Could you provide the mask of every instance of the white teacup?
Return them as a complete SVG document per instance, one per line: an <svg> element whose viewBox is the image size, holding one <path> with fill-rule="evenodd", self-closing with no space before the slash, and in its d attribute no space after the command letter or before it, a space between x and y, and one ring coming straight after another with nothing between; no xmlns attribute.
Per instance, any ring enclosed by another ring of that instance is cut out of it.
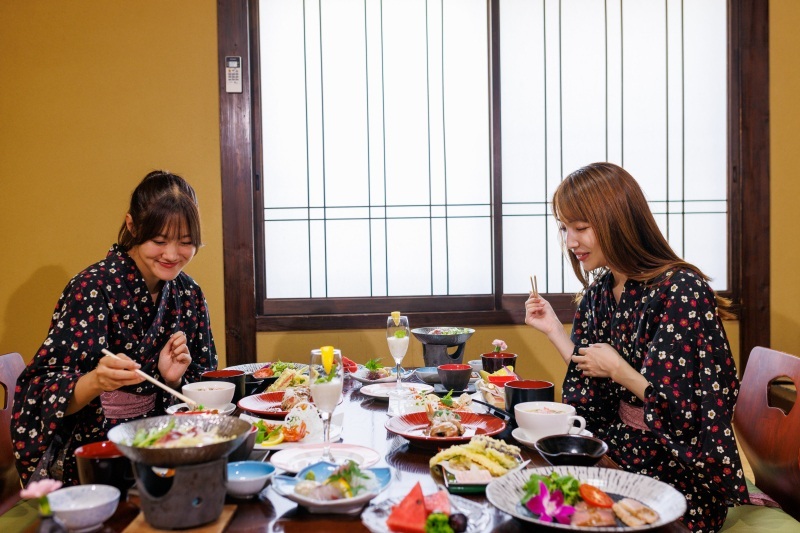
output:
<svg viewBox="0 0 800 533"><path fill-rule="evenodd" d="M520 403L514 406L515 421L530 440L535 441L545 436L570 433L575 434L580 433L585 427L585 418L576 414L575 408L570 405L556 402L540 401ZM577 420L578 426L574 425Z"/></svg>

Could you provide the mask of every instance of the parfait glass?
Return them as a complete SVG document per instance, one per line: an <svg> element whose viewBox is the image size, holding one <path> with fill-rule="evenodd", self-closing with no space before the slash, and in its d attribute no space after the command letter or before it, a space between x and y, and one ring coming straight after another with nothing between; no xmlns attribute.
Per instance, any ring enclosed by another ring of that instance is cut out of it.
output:
<svg viewBox="0 0 800 533"><path fill-rule="evenodd" d="M409 343L410 333L408 318L399 314L399 312L393 312L387 319L387 330L386 328L387 341L390 352L396 364L396 390L401 389L401 363L407 351Z"/></svg>
<svg viewBox="0 0 800 533"><path fill-rule="evenodd" d="M322 460L332 463L337 463L330 450L330 429L332 414L342 397L343 383L343 369L341 351L330 346L325 346L311 351L311 361L309 369L309 383L311 395L314 403L323 416L324 442Z"/></svg>

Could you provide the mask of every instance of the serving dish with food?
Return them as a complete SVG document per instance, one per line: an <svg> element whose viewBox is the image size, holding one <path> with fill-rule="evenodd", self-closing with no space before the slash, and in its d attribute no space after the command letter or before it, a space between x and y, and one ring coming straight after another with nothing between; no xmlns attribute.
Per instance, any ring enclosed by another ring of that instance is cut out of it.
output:
<svg viewBox="0 0 800 533"><path fill-rule="evenodd" d="M200 414L176 417L171 415L147 418L124 423L114 427L108 433L108 439L116 444L122 453L131 460L151 466L170 467L208 462L227 455L241 444L251 430L251 424L244 420L224 415L211 415Z"/></svg>
<svg viewBox="0 0 800 533"><path fill-rule="evenodd" d="M323 424L320 411L311 403L302 403L291 409L283 420L269 420L261 419L244 414L240 415L241 419L251 422L257 431L253 450L279 450L309 444L320 443L324 441ZM336 441L341 437L342 429L341 421L342 415L334 415L331 421L331 440Z"/></svg>
<svg viewBox="0 0 800 533"><path fill-rule="evenodd" d="M467 411L438 411L432 416L426 412L408 414L391 418L386 421L384 426L389 431L405 438L413 445L424 448L437 449L448 445L468 442L474 435L495 435L503 431L506 427L506 422L492 415L475 413Z"/></svg>
<svg viewBox="0 0 800 533"><path fill-rule="evenodd" d="M559 466L528 469L510 473L490 483L486 489L487 500L497 508L521 520L548 527L580 531L629 532L656 528L672 523L683 515L686 509L686 498L672 486L649 477L615 469L572 466Z"/></svg>
<svg viewBox="0 0 800 533"><path fill-rule="evenodd" d="M351 372L350 376L356 380L367 385L377 383L396 383L396 369L394 366L390 367L382 366L379 358L369 360L365 365L357 365L355 372ZM401 379L405 379L409 378L414 374L414 370L401 370Z"/></svg>
<svg viewBox="0 0 800 533"><path fill-rule="evenodd" d="M166 409L167 414L189 415L192 414L215 414L228 415L232 414L236 407L232 402L219 409L214 409L206 408L202 405L198 406L190 406L185 403L180 403L171 406Z"/></svg>
<svg viewBox="0 0 800 533"><path fill-rule="evenodd" d="M448 494L446 490L440 490L426 495L418 481L405 497L388 499L369 505L361 515L362 523L373 533L387 533L400 531L413 532L436 531L436 532L449 531L456 533L475 533L488 531L492 516L487 505L479 503L457 496Z"/></svg>
<svg viewBox="0 0 800 533"><path fill-rule="evenodd" d="M274 477L272 487L277 493L299 504L312 513L358 514L364 506L388 486L391 480L391 472L389 468L365 468L352 461L347 461L341 465L324 462L319 462L302 469L294 477L279 475Z"/></svg>
<svg viewBox="0 0 800 533"><path fill-rule="evenodd" d="M481 493L492 480L524 467L530 461L524 461L518 447L485 435L475 435L468 443L451 446L440 451L429 462L432 474L440 474L448 490L453 493Z"/></svg>

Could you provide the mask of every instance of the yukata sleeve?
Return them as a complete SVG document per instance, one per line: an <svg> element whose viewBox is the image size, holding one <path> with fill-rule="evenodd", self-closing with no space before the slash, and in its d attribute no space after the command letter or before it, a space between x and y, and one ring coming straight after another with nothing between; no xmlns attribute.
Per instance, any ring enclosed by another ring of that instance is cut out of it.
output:
<svg viewBox="0 0 800 533"><path fill-rule="evenodd" d="M187 300L183 304L193 311L186 316L184 332L186 333L192 358L192 362L187 369L184 378L187 382L199 381L203 372L216 369L218 365L218 359L210 324L210 319L206 300L202 291L195 283L186 296Z"/></svg>
<svg viewBox="0 0 800 533"><path fill-rule="evenodd" d="M97 398L77 413L67 416L66 410L78 379L96 366L100 348L104 345L107 332L107 307L103 297L103 291L93 286L91 280L75 277L62 294L54 312L48 336L20 377L16 388L11 433L18 469L24 482L35 473L39 461L52 445L68 441L80 418L97 417L98 424L102 425L102 409Z"/></svg>
<svg viewBox="0 0 800 533"><path fill-rule="evenodd" d="M650 383L645 400L645 422L662 444L671 450L676 460L684 464L702 485L723 495L729 501L743 501L747 493L732 426L733 410L738 387L735 365L717 312L714 294L704 281L690 273L677 272L660 289L665 292L658 325L643 365L643 374Z"/></svg>
<svg viewBox="0 0 800 533"><path fill-rule="evenodd" d="M586 419L587 426L590 431L596 431L598 427L608 424L614 417L618 409L618 402L614 401L609 379L585 377L577 367L576 363L570 360L567 369L562 388L562 401L575 407L577 413ZM577 355L580 348L603 340L598 338L596 334L596 310L598 306L595 297L591 291L587 291L577 308L573 323L571 339L575 346L573 355Z"/></svg>

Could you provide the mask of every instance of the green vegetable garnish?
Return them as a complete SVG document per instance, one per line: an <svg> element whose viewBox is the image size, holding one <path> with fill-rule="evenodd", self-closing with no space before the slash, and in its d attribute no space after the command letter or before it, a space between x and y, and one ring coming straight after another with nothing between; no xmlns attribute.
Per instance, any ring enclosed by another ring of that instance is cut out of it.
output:
<svg viewBox="0 0 800 533"><path fill-rule="evenodd" d="M132 441L131 445L135 447L150 447L162 437L175 427L175 421L173 418L164 428L152 428L149 430L142 428L137 431Z"/></svg>
<svg viewBox="0 0 800 533"><path fill-rule="evenodd" d="M454 391L451 388L445 396L440 399L440 402L445 405L449 407L453 407L453 402L452 395Z"/></svg>
<svg viewBox="0 0 800 533"><path fill-rule="evenodd" d="M380 363L381 358L373 358L375 359L371 359L364 365L367 370L371 370L374 371L378 370L382 368L382 364L381 366Z"/></svg>
<svg viewBox="0 0 800 533"><path fill-rule="evenodd" d="M428 515L424 528L425 533L453 533L453 529L449 526L449 518L446 514L439 512L435 512Z"/></svg>
<svg viewBox="0 0 800 533"><path fill-rule="evenodd" d="M263 420L259 420L254 424L257 429L256 439L256 443L259 444L265 441L276 437L281 430L281 425L277 425L273 430Z"/></svg>
<svg viewBox="0 0 800 533"><path fill-rule="evenodd" d="M273 362L271 365L274 375L279 375L288 368L293 367L293 363L284 362L280 361Z"/></svg>
<svg viewBox="0 0 800 533"><path fill-rule="evenodd" d="M573 505L579 501L579 489L580 483L578 479L568 474L561 476L555 471L548 476L544 476L537 474L532 474L528 481L524 484L523 488L525 492L521 500L523 505L531 498L539 494L540 481L544 483L550 493L556 490L560 490L564 496L564 501L569 505Z"/></svg>
<svg viewBox="0 0 800 533"><path fill-rule="evenodd" d="M403 329L399 329L394 332L394 337L399 338L401 339L406 337L406 331Z"/></svg>
<svg viewBox="0 0 800 533"><path fill-rule="evenodd" d="M324 483L327 484L335 483L339 479L344 480L351 489L354 496L361 490L365 490L365 487L354 483L356 478L368 479L368 476L366 475L359 469L358 464L351 460L348 460L347 463L339 467L331 476L326 479Z"/></svg>
<svg viewBox="0 0 800 533"><path fill-rule="evenodd" d="M313 471L310 471L306 473L305 478L307 480L312 480L312 481L316 479L316 477Z"/></svg>
<svg viewBox="0 0 800 533"><path fill-rule="evenodd" d="M331 381L336 375L336 363L334 362L329 373L325 376L319 377L314 381L315 384L326 383Z"/></svg>

